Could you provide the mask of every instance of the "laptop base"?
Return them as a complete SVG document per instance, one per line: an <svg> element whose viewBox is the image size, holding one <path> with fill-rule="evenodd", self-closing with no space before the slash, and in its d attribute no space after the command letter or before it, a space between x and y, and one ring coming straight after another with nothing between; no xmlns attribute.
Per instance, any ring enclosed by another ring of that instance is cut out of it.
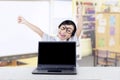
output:
<svg viewBox="0 0 120 80"><path fill-rule="evenodd" d="M37 69L37 68L31 72L33 73L31 74L48 74L52 75L50 74L59 75L76 75L77 74L76 69L72 70L47 70Z"/></svg>

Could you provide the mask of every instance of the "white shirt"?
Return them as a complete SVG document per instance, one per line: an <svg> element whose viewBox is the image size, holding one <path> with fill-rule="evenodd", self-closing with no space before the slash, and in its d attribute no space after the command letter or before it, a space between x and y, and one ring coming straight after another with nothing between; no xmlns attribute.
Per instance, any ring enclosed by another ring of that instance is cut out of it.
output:
<svg viewBox="0 0 120 80"><path fill-rule="evenodd" d="M49 34L44 33L42 39L42 41L63 41L61 40L56 36L55 37L53 36L47 35ZM72 37L67 41L75 41L76 42L76 46L79 46L79 41L76 35ZM65 41L67 40L62 40Z"/></svg>

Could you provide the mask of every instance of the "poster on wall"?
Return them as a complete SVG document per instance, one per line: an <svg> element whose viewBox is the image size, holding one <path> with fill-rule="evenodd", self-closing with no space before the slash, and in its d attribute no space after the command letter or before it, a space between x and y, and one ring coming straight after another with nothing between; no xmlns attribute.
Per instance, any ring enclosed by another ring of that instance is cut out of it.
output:
<svg viewBox="0 0 120 80"><path fill-rule="evenodd" d="M115 24L116 20L114 15L113 17L111 14L109 21L110 26L110 30L109 33L110 31L110 36L114 36L115 34Z"/></svg>
<svg viewBox="0 0 120 80"><path fill-rule="evenodd" d="M98 40L98 46L100 47L104 47L105 45L105 40L106 39L102 38Z"/></svg>
<svg viewBox="0 0 120 80"><path fill-rule="evenodd" d="M99 26L97 32L100 33L105 33L105 26Z"/></svg>

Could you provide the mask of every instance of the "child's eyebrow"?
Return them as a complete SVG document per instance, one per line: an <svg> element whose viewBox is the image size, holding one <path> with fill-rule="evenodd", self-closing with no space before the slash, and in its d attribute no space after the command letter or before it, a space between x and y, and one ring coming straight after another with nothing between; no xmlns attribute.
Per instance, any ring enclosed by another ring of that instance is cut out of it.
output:
<svg viewBox="0 0 120 80"><path fill-rule="evenodd" d="M68 27L65 25L64 25L67 29L71 29L72 31L72 28Z"/></svg>

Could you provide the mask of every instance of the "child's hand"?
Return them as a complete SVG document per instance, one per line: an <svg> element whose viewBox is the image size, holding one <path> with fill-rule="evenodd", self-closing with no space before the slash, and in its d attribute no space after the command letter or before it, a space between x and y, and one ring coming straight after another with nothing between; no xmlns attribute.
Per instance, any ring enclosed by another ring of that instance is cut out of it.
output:
<svg viewBox="0 0 120 80"><path fill-rule="evenodd" d="M25 24L26 21L23 17L19 16L18 19L18 23Z"/></svg>

